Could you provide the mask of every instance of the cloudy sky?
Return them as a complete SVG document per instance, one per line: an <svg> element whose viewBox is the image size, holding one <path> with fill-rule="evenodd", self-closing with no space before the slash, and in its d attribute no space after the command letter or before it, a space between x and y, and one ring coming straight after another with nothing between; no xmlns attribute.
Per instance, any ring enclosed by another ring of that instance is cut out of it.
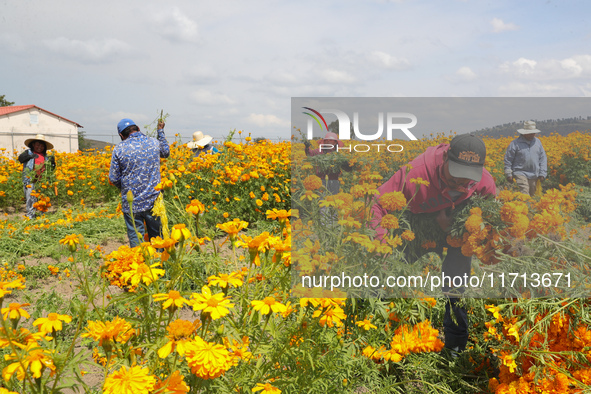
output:
<svg viewBox="0 0 591 394"><path fill-rule="evenodd" d="M141 125L149 124L161 109L170 114L166 129L170 142L178 132L184 143L199 129L219 139L235 128L256 137L290 138L291 97L586 97L591 95L591 3L585 0L512 1L508 0L483 1L355 0L324 1L234 0L203 1L181 0L137 0L92 2L75 0L0 0L0 94L19 105L33 104L82 124L89 138L117 142L116 123L123 117L130 117Z"/></svg>

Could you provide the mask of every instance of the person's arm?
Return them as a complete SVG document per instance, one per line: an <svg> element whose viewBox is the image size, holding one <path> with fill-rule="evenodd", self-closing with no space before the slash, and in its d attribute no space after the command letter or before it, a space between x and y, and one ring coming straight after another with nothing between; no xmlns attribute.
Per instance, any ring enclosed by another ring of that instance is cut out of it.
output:
<svg viewBox="0 0 591 394"><path fill-rule="evenodd" d="M163 158L168 158L170 154L170 149L164 133L164 129L165 123L163 122L159 122L157 128L157 138L159 143L160 151L160 157Z"/></svg>
<svg viewBox="0 0 591 394"><path fill-rule="evenodd" d="M111 159L109 175L109 181L115 186L120 189L121 189L121 168L119 160L114 151L111 158Z"/></svg>
<svg viewBox="0 0 591 394"><path fill-rule="evenodd" d="M38 156L29 149L27 149L19 155L18 159L20 163L24 164L30 160L35 158Z"/></svg>
<svg viewBox="0 0 591 394"><path fill-rule="evenodd" d="M56 163L55 158L53 155L48 155L47 158L48 164L51 171L54 171L56 167Z"/></svg>
<svg viewBox="0 0 591 394"><path fill-rule="evenodd" d="M515 148L513 143L511 143L507 149L507 150L504 157L504 172L506 177L509 182L513 182L513 173L512 168L513 162L515 158Z"/></svg>
<svg viewBox="0 0 591 394"><path fill-rule="evenodd" d="M310 156L310 150L311 144L309 140L304 140L305 152L306 156Z"/></svg>
<svg viewBox="0 0 591 394"><path fill-rule="evenodd" d="M540 143L540 160L539 164L540 170L540 174L539 176L543 182L547 177L547 156L542 144Z"/></svg>

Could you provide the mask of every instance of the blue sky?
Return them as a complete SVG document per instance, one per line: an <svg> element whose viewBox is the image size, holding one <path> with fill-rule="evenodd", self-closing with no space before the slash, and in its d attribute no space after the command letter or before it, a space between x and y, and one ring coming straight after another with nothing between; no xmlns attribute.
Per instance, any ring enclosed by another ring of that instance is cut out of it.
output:
<svg viewBox="0 0 591 394"><path fill-rule="evenodd" d="M587 1L459 1L366 0L346 1L277 1L269 0L198 2L187 0L156 1L144 0L85 2L70 0L51 1L5 1L0 1L1 94L18 105L34 104L82 124L89 138L117 141L116 124L122 117L130 117L142 126L151 122L160 108L171 114L166 129L170 142L178 132L185 143L197 129L220 139L234 128L257 137L290 138L290 97L586 97L591 95L591 4Z"/></svg>

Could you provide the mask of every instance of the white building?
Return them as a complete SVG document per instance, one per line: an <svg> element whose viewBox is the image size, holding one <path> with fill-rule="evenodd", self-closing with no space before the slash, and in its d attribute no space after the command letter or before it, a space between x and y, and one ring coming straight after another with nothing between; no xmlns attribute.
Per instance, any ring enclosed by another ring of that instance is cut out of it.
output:
<svg viewBox="0 0 591 394"><path fill-rule="evenodd" d="M18 154L27 148L24 143L25 139L33 138L37 134L41 134L45 135L46 139L53 144L56 151L70 153L78 151L78 128L84 127L77 123L48 111L34 105L23 105L21 106L14 106L0 107L0 148L5 155L11 155L15 150Z"/></svg>

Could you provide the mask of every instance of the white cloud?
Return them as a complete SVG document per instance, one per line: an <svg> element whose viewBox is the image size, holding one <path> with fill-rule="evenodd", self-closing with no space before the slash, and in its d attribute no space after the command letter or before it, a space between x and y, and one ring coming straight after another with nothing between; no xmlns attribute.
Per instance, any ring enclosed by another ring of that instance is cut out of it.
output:
<svg viewBox="0 0 591 394"><path fill-rule="evenodd" d="M490 23L491 23L493 30L493 32L498 33L506 31L518 30L516 29L520 28L516 25L512 23L506 23L502 20L498 18L493 18Z"/></svg>
<svg viewBox="0 0 591 394"><path fill-rule="evenodd" d="M338 84L343 83L345 84L354 83L356 80L352 75L345 71L338 70L330 68L325 69L320 71L319 76L325 81L323 82Z"/></svg>
<svg viewBox="0 0 591 394"><path fill-rule="evenodd" d="M160 34L165 38L171 41L190 42L198 42L200 37L199 35L197 23L188 17L177 7L172 7L171 9L161 10L163 9L152 11L152 19L155 24L154 28L155 32Z"/></svg>
<svg viewBox="0 0 591 394"><path fill-rule="evenodd" d="M591 55L578 55L563 59L546 59L538 61L524 58L520 58L513 62L505 62L498 67L504 73L519 78L538 80L558 80L573 79L591 76Z"/></svg>
<svg viewBox="0 0 591 394"><path fill-rule="evenodd" d="M127 53L131 47L124 42L117 39L107 39L97 40L93 39L84 41L62 37L53 39L49 39L43 40L43 45L51 51L75 60L79 60L83 62L101 62L114 60L114 57Z"/></svg>
<svg viewBox="0 0 591 394"><path fill-rule="evenodd" d="M477 78L477 74L472 71L470 67L465 66L460 68L456 71L456 76L462 80L467 81L471 81Z"/></svg>
<svg viewBox="0 0 591 394"><path fill-rule="evenodd" d="M531 82L533 83L511 82L500 86L498 90L501 96L514 97L527 97L529 96L536 97L569 96L580 95L578 88L569 84L553 83Z"/></svg>
<svg viewBox="0 0 591 394"><path fill-rule="evenodd" d="M410 62L405 58L395 57L391 55L384 52L378 51L373 51L370 55L370 59L372 62L380 67L387 69L401 70L406 69L410 67Z"/></svg>
<svg viewBox="0 0 591 394"><path fill-rule="evenodd" d="M214 105L229 104L233 104L233 100L227 96L223 94L214 93L208 90L203 89L199 89L192 92L190 96L193 101L199 104L206 105Z"/></svg>
<svg viewBox="0 0 591 394"><path fill-rule="evenodd" d="M251 113L246 119L247 122L254 124L260 127L271 126L289 126L290 122L281 119L274 115L268 115Z"/></svg>

